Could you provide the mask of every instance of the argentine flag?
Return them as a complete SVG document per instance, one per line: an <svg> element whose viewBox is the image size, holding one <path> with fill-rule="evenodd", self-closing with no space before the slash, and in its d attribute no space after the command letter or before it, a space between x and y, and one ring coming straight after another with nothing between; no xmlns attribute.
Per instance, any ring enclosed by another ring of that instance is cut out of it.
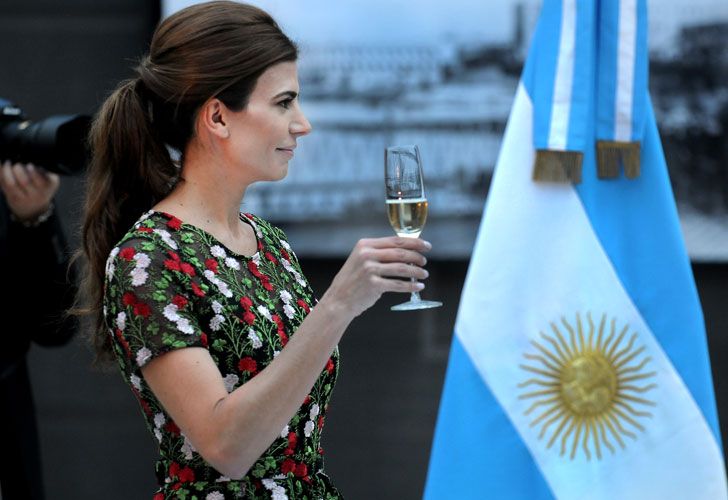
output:
<svg viewBox="0 0 728 500"><path fill-rule="evenodd" d="M433 444L424 496L426 500L455 499L727 499L728 495L701 308L681 233L656 124L647 93L645 0L546 0L510 116L461 299Z"/></svg>

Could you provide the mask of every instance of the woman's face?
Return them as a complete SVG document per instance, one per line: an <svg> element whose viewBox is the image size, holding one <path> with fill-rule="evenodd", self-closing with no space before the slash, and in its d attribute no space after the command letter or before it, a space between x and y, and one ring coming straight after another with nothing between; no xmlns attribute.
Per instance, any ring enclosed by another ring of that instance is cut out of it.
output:
<svg viewBox="0 0 728 500"><path fill-rule="evenodd" d="M299 88L296 63L292 62L283 62L270 67L259 78L245 109L227 114L230 137L225 149L229 162L239 176L242 172L247 182L281 180L287 175L288 163L293 157L297 139L310 132L311 126L300 108L298 97Z"/></svg>

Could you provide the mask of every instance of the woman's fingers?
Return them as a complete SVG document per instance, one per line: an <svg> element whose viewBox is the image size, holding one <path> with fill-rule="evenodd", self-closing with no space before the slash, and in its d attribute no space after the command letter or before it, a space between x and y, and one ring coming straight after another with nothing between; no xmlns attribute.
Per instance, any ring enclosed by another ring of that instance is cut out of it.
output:
<svg viewBox="0 0 728 500"><path fill-rule="evenodd" d="M418 281L407 281L395 279L390 279L379 276L375 276L371 278L373 282L382 292L390 292L407 293L418 292L424 289L424 284Z"/></svg>
<svg viewBox="0 0 728 500"><path fill-rule="evenodd" d="M425 279L429 276L429 273L424 269L418 266L401 263L379 263L374 268L374 274L384 277L405 278L412 278L420 280Z"/></svg>
<svg viewBox="0 0 728 500"><path fill-rule="evenodd" d="M357 244L376 249L399 248L409 249L419 252L425 252L431 250L431 244L425 240L418 238L409 238L394 236L389 237L363 239Z"/></svg>

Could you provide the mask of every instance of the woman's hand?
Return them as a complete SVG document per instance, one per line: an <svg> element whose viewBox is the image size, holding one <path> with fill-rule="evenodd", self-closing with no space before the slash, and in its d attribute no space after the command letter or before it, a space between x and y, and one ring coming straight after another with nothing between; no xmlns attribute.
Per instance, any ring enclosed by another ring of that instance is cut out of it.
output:
<svg viewBox="0 0 728 500"><path fill-rule="evenodd" d="M0 188L3 192L7 200L8 206L18 220L32 220L47 210L53 197L59 188L60 180L58 175L46 172L30 164L11 163L7 161L2 164L0 175Z"/></svg>
<svg viewBox="0 0 728 500"><path fill-rule="evenodd" d="M347 260L320 301L325 303L332 309L350 313L353 319L374 304L385 291L408 293L422 290L425 286L419 282L413 282L409 278L420 280L428 278L428 272L422 268L426 263L426 259L421 253L429 250L432 246L427 242L418 238L406 238L393 236L373 239L363 239L358 242Z"/></svg>

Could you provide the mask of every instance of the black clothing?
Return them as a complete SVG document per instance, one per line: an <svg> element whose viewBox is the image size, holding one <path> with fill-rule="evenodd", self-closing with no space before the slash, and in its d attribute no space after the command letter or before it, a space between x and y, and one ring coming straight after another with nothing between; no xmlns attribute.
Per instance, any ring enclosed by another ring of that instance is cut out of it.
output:
<svg viewBox="0 0 728 500"><path fill-rule="evenodd" d="M63 317L65 310L71 306L75 292L73 276L68 273L69 254L60 222L55 214L36 227L26 227L10 219L10 213L4 197L0 196L0 261L3 267L3 284L5 289L0 294L0 310L5 320L5 325L0 333L0 448L2 457L0 465L0 490L3 500L43 498L41 472L35 414L25 358L31 342L46 346L62 345L70 339L76 328L76 322Z"/></svg>

